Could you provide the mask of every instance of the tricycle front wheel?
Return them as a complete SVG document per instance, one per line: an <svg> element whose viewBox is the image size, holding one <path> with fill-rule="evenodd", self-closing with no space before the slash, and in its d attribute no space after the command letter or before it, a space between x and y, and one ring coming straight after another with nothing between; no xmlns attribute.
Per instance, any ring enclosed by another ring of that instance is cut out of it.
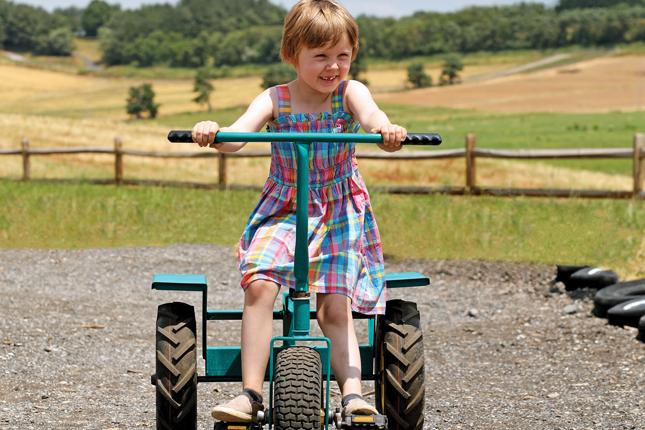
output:
<svg viewBox="0 0 645 430"><path fill-rule="evenodd" d="M314 349L307 347L290 347L278 353L275 368L274 397L275 401L274 410L274 423L276 430L321 429L322 385L322 367L320 355Z"/></svg>

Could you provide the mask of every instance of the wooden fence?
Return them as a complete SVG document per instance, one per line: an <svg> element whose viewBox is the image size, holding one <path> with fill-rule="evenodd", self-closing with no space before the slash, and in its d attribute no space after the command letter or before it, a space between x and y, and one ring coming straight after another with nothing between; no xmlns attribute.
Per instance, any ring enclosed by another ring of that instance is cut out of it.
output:
<svg viewBox="0 0 645 430"><path fill-rule="evenodd" d="M632 148L600 149L509 150L476 148L476 136L472 134L466 136L464 149L421 151L410 152L404 151L391 154L382 152L360 153L358 158L373 160L425 160L459 158L465 158L465 183L463 187L455 186L449 187L401 186L384 187L379 190L392 193L419 194L439 193L510 196L520 196L614 198L643 198L643 178L644 174L643 161L645 157L645 134L638 133L634 136ZM633 163L633 190L618 191L614 190L491 188L477 185L477 160L481 158L516 159L528 160L547 159L631 159ZM22 180L30 180L31 158L35 156L42 156L66 154L106 154L114 156L114 180L93 182L111 183L119 185L149 183L172 185L167 181L138 181L125 179L123 157L182 158L218 158L218 184L188 184L192 186L209 188L216 187L223 188L231 186L227 181L227 159L270 157L270 151L248 151L226 154L214 151L210 152L197 151L185 152L154 152L124 149L121 139L115 138L113 148L95 148L31 149L28 140L23 139L20 149L12 150L0 149L0 155L17 155L22 157Z"/></svg>

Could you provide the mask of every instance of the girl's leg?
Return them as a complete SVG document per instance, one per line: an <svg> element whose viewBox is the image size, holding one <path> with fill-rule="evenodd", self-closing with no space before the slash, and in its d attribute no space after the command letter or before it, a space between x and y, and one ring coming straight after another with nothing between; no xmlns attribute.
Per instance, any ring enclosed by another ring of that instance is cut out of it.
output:
<svg viewBox="0 0 645 430"><path fill-rule="evenodd" d="M378 414L377 410L363 399L361 395L361 365L359 347L354 328L350 298L337 294L317 294L317 314L318 322L324 334L330 339L332 344L331 365L343 397L343 415L355 414L364 415Z"/></svg>
<svg viewBox="0 0 645 430"><path fill-rule="evenodd" d="M243 387L262 393L265 372L269 357L273 325L273 312L274 304L280 288L278 284L268 281L258 280L250 284L246 290L242 322L241 339L241 362Z"/></svg>
<svg viewBox="0 0 645 430"><path fill-rule="evenodd" d="M325 336L330 338L332 344L331 363L332 368L343 396L351 394L361 394L361 364L358 343L354 328L349 297L338 294L317 294L317 316L318 322Z"/></svg>
<svg viewBox="0 0 645 430"><path fill-rule="evenodd" d="M245 292L245 296L242 322L241 349L242 382L244 390L252 390L256 393L247 392L234 398L225 404L216 406L212 412L212 416L218 420L232 422L246 422L252 419L252 405L251 400L262 404L261 397L263 390L263 382L269 356L270 342L272 335L272 316L274 303L279 291L279 285L269 281L258 280L251 283Z"/></svg>

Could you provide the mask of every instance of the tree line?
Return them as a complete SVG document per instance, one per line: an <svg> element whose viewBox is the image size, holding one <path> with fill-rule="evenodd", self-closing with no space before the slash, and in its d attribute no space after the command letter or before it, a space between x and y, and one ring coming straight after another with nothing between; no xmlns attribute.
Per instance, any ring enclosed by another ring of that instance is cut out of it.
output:
<svg viewBox="0 0 645 430"><path fill-rule="evenodd" d="M282 21L286 11L268 0L182 0L176 5L147 5L135 10L123 10L103 0L92 0L85 9L74 8L58 9L51 13L39 8L0 0L0 46L7 50L24 51L53 55L68 55L73 51L73 35L98 36L105 65L131 64L140 66L163 65L178 67L226 66L252 63L269 64L279 62L279 49ZM523 4L493 7L473 7L451 13L420 12L399 19L362 16L357 18L360 28L363 53L369 57L391 59L459 52L554 48L573 45L596 46L645 41L645 0L560 0L554 8L538 4Z"/></svg>

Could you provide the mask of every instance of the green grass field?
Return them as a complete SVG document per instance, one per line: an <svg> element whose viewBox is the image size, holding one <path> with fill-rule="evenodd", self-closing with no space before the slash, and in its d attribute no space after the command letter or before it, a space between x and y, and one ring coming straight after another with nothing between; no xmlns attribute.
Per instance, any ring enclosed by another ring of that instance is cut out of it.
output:
<svg viewBox="0 0 645 430"><path fill-rule="evenodd" d="M396 196L375 193L372 198L383 238L385 255L390 258L471 259L599 265L615 269L625 276L645 276L645 202L625 200L560 200L517 198L512 199L435 196ZM76 248L134 246L153 246L180 243L214 243L234 247L258 196L256 191L229 191L147 187L118 187L81 184L52 184L0 181L0 248Z"/></svg>

